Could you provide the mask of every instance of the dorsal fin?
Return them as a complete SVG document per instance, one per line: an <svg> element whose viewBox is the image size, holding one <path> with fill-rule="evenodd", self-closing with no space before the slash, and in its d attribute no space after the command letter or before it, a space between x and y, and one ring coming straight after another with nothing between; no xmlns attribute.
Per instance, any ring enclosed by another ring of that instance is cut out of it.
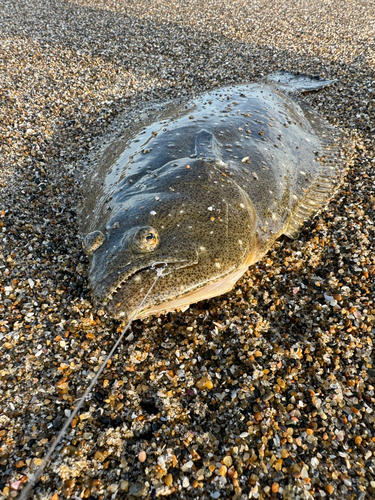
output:
<svg viewBox="0 0 375 500"><path fill-rule="evenodd" d="M351 145L349 140L340 130L331 126L308 105L304 102L300 100L299 104L304 114L315 134L319 138L320 144L319 150L317 151L316 164L318 171L314 181L307 190L296 206L283 233L287 236L292 238L296 238L305 221L306 221L326 206L342 182L343 177L346 173L349 166L349 159L351 155Z"/></svg>
<svg viewBox="0 0 375 500"><path fill-rule="evenodd" d="M195 148L195 152L197 159L205 159L216 160L221 159L218 142L213 134L204 129L203 129L196 135Z"/></svg>
<svg viewBox="0 0 375 500"><path fill-rule="evenodd" d="M334 83L337 80L326 80L319 77L314 77L306 75L286 72L280 71L267 76L267 82L274 84L281 89L289 92L304 93L316 91L326 87Z"/></svg>

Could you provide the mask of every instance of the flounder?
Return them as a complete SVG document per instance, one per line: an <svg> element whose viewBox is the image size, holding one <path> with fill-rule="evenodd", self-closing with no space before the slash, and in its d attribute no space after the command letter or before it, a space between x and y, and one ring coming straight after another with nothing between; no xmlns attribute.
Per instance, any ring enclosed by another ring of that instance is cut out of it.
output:
<svg viewBox="0 0 375 500"><path fill-rule="evenodd" d="M166 267L135 318L140 318L188 306L192 303L228 292L251 265L261 259L280 235L295 236L305 220L326 205L341 180L340 133L298 97L299 93L319 89L333 82L298 75L278 74L264 82L220 88L204 94L189 102L176 102L160 110L152 123L136 125L107 150L89 180L85 204L81 216L85 250L90 257L89 281L94 297L115 318L131 318L155 280L159 266Z"/></svg>

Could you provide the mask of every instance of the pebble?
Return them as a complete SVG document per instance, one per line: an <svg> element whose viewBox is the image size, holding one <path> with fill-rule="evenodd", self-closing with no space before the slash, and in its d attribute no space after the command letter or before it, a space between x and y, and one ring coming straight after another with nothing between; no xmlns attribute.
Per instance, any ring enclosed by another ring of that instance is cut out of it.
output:
<svg viewBox="0 0 375 500"><path fill-rule="evenodd" d="M219 474L222 476L225 476L227 473L227 468L224 464L219 470Z"/></svg>
<svg viewBox="0 0 375 500"><path fill-rule="evenodd" d="M137 498L143 496L146 490L146 485L138 482L136 483L130 483L129 488L129 495L132 495Z"/></svg>
<svg viewBox="0 0 375 500"><path fill-rule="evenodd" d="M139 461L143 463L144 462L146 461L147 457L147 455L145 451L141 451L138 456Z"/></svg>
<svg viewBox="0 0 375 500"><path fill-rule="evenodd" d="M356 436L354 440L356 445L356 446L360 446L362 442L362 437L360 436Z"/></svg>
<svg viewBox="0 0 375 500"><path fill-rule="evenodd" d="M111 493L115 493L118 490L119 486L119 485L114 483L112 484L108 487L108 489Z"/></svg>
<svg viewBox="0 0 375 500"><path fill-rule="evenodd" d="M171 486L173 482L173 478L172 474L168 473L164 478L164 482L166 486L170 487Z"/></svg>
<svg viewBox="0 0 375 500"><path fill-rule="evenodd" d="M271 487L272 492L277 493L279 490L279 484L275 482L274 482Z"/></svg>
<svg viewBox="0 0 375 500"><path fill-rule="evenodd" d="M135 322L126 342L122 342L81 411L74 420L60 448L38 483L39 497L105 497L120 493L137 498L170 490L177 498L190 493L189 484L199 498L245 496L299 498L325 494L339 500L375 496L375 441L373 437L375 392L373 279L375 274L374 241L375 194L372 181L375 164L375 88L373 42L374 10L363 0L304 3L299 1L258 2L209 0L196 6L196 2L137 2L92 0L32 2L2 0L3 74L0 105L0 190L0 399L5 405L0 416L1 498L17 497L95 373L122 329L92 302L87 281L87 261L77 234L81 178L106 144L127 131L130 122L142 113L147 117L155 102L191 98L206 90L258 79L269 72L284 69L338 80L333 86L302 98L333 124L343 128L353 152L349 174L328 208L308 223L296 240L281 239L261 261L252 267L231 293L193 305L186 311ZM238 160L252 162L248 150Z"/></svg>
<svg viewBox="0 0 375 500"><path fill-rule="evenodd" d="M11 488L15 490L19 490L18 489L21 483L21 481L17 481L11 484Z"/></svg>
<svg viewBox="0 0 375 500"><path fill-rule="evenodd" d="M331 484L327 484L325 490L326 488L327 493L330 495L332 495L334 491L334 489L332 485Z"/></svg>
<svg viewBox="0 0 375 500"><path fill-rule="evenodd" d="M128 492L129 486L129 482L126 480L122 480L120 484L120 489L126 492L127 490Z"/></svg>
<svg viewBox="0 0 375 500"><path fill-rule="evenodd" d="M196 382L198 389L202 390L206 389L210 390L213 388L213 384L211 380L207 377L203 377Z"/></svg>

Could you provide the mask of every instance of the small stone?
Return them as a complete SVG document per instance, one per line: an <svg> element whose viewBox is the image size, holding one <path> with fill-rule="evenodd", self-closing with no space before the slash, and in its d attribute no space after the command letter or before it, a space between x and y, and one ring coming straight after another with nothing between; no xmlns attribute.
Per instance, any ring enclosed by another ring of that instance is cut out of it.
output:
<svg viewBox="0 0 375 500"><path fill-rule="evenodd" d="M204 377L202 378L196 382L198 389L202 390L206 389L210 390L213 388L213 384L211 380L207 377Z"/></svg>
<svg viewBox="0 0 375 500"><path fill-rule="evenodd" d="M360 436L356 436L354 441L355 441L356 446L360 446L362 442L362 437Z"/></svg>
<svg viewBox="0 0 375 500"><path fill-rule="evenodd" d="M223 458L222 463L228 467L229 468L232 464L233 462L232 457L227 455Z"/></svg>
<svg viewBox="0 0 375 500"><path fill-rule="evenodd" d="M219 473L221 476L225 476L227 472L227 467L224 465L220 468Z"/></svg>
<svg viewBox="0 0 375 500"><path fill-rule="evenodd" d="M90 498L91 494L91 488L89 487L87 488L86 488L83 494L83 498L87 499ZM54 498L50 499L53 500L53 499ZM55 499L58 500L58 499L59 498Z"/></svg>
<svg viewBox="0 0 375 500"><path fill-rule="evenodd" d="M232 478L236 478L238 474L237 473L237 472L234 467L235 466L231 466L228 470L227 473L228 477L232 479Z"/></svg>
<svg viewBox="0 0 375 500"><path fill-rule="evenodd" d="M11 488L15 490L19 490L18 489L21 483L21 481L16 481L11 484Z"/></svg>
<svg viewBox="0 0 375 500"><path fill-rule="evenodd" d="M130 483L129 491L129 495L133 495L135 497L140 497L144 495L146 489L146 485L141 483L137 483Z"/></svg>
<svg viewBox="0 0 375 500"><path fill-rule="evenodd" d="M333 493L334 489L332 485L331 484L327 484L325 488L327 493L330 495Z"/></svg>
<svg viewBox="0 0 375 500"><path fill-rule="evenodd" d="M94 456L95 459L101 461L101 462L105 460L106 457L105 456L102 452L98 451L97 451Z"/></svg>
<svg viewBox="0 0 375 500"><path fill-rule="evenodd" d="M126 480L122 480L124 481L121 481L120 485L120 489L123 491L127 492L129 489L129 482Z"/></svg>
<svg viewBox="0 0 375 500"><path fill-rule="evenodd" d="M115 483L111 484L109 487L108 485L108 489L111 493L115 493L118 489L118 484Z"/></svg>
<svg viewBox="0 0 375 500"><path fill-rule="evenodd" d="M281 455L283 459L288 458L289 454L288 450L284 448L283 450L282 448Z"/></svg>
<svg viewBox="0 0 375 500"><path fill-rule="evenodd" d="M62 492L64 494L62 495L69 496L72 494L73 486L73 480L69 479L71 480L68 480L64 481Z"/></svg>
<svg viewBox="0 0 375 500"><path fill-rule="evenodd" d="M147 455L145 451L141 451L138 456L139 461L143 463L144 462L146 461L147 457Z"/></svg>
<svg viewBox="0 0 375 500"><path fill-rule="evenodd" d="M286 386L286 384L284 380L280 378L277 378L277 382L278 384L281 388L285 388Z"/></svg>
<svg viewBox="0 0 375 500"><path fill-rule="evenodd" d="M283 463L283 461L284 460L280 459L275 463L274 468L276 471L280 471L282 467Z"/></svg>
<svg viewBox="0 0 375 500"><path fill-rule="evenodd" d="M272 492L277 493L279 490L279 484L275 482L274 482L271 487Z"/></svg>
<svg viewBox="0 0 375 500"><path fill-rule="evenodd" d="M188 488L188 487L190 484L190 482L188 478L186 477L184 477L182 484L182 485L184 488Z"/></svg>
<svg viewBox="0 0 375 500"><path fill-rule="evenodd" d="M266 402L273 398L274 397L274 393L272 392L268 392L262 396L262 400L265 402Z"/></svg>
<svg viewBox="0 0 375 500"><path fill-rule="evenodd" d="M166 486L170 487L171 486L173 482L173 478L172 474L168 473L164 478L164 482Z"/></svg>
<svg viewBox="0 0 375 500"><path fill-rule="evenodd" d="M191 460L187 462L181 467L181 470L185 472L185 471L190 470L193 465L194 465L192 460Z"/></svg>

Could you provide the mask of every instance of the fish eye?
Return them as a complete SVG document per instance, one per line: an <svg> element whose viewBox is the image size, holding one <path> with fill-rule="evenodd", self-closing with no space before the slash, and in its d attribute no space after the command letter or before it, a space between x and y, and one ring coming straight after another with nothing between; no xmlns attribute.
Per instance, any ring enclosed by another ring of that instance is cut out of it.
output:
<svg viewBox="0 0 375 500"><path fill-rule="evenodd" d="M132 249L136 252L149 252L154 251L158 244L159 240L158 232L153 228L149 226L145 226L147 227L142 227L137 229L133 235L132 240Z"/></svg>

